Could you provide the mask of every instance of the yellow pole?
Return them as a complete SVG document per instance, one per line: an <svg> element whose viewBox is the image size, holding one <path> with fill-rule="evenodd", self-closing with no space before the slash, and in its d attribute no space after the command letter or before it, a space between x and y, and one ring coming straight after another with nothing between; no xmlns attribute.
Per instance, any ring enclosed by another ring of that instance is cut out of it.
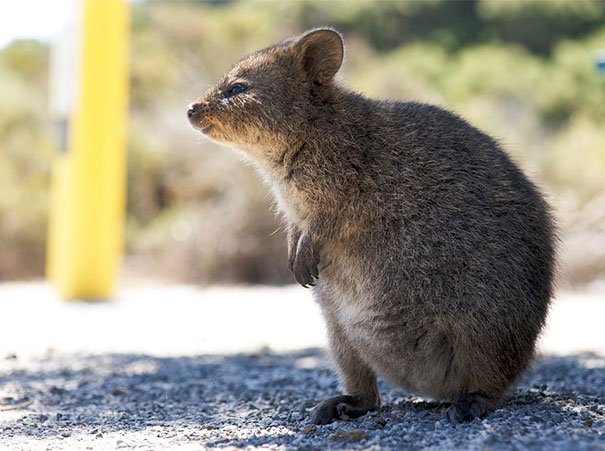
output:
<svg viewBox="0 0 605 451"><path fill-rule="evenodd" d="M111 296L123 246L123 225L124 221L126 166L125 141L127 106L127 92L128 5L122 0L82 0L81 39L78 55L78 78L73 112L67 120L67 152L59 156L54 166L47 266L48 278L55 284L61 297L68 299L105 299Z"/></svg>

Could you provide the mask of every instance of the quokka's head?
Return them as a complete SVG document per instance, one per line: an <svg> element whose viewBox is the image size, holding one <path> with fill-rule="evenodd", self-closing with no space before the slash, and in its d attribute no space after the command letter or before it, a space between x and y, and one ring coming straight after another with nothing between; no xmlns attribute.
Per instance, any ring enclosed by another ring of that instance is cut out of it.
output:
<svg viewBox="0 0 605 451"><path fill-rule="evenodd" d="M333 92L333 78L341 65L344 52L342 38L336 31L329 29L316 29L247 56L232 66L220 80L189 107L187 114L191 125L211 139L240 149L255 159L274 159L276 153L280 153L291 138L299 133L313 116L313 109Z"/></svg>

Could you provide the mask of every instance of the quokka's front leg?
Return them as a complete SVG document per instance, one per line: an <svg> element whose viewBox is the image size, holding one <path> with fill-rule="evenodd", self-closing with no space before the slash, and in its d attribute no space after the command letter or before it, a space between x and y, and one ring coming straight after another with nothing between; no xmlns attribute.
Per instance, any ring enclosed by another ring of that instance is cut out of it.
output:
<svg viewBox="0 0 605 451"><path fill-rule="evenodd" d="M293 224L289 224L287 232L288 258L288 268L290 272L294 273L294 264L296 256L296 252L301 233L301 230Z"/></svg>
<svg viewBox="0 0 605 451"><path fill-rule="evenodd" d="M320 257L319 248L318 244L314 242L311 233L302 231L292 224L288 230L288 267L293 274L297 282L306 288L315 285L315 281L319 276L318 266Z"/></svg>
<svg viewBox="0 0 605 451"><path fill-rule="evenodd" d="M346 420L360 417L369 412L379 409L381 404L375 372L361 360L356 350L351 346L339 325L327 315L329 335L332 354L340 373L345 394L326 399L313 409L310 420L315 424L327 424L336 419Z"/></svg>

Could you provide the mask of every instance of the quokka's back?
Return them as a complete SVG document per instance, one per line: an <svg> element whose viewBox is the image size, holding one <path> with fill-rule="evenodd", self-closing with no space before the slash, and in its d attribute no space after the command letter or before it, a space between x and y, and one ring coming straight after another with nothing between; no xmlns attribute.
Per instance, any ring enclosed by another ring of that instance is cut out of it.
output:
<svg viewBox="0 0 605 451"><path fill-rule="evenodd" d="M289 227L289 265L297 281L306 286L314 285L313 292L327 321L334 358L338 366L346 394L326 399L313 411L313 422L324 423L336 418L355 417L380 406L376 374L412 392L453 403L448 416L457 422L479 416L498 404L506 389L530 363L537 338L545 319L553 285L555 233L548 208L538 191L494 141L455 115L437 107L413 103L386 102L367 99L338 86L333 79L342 62L344 50L339 33L320 28L243 58L188 111L190 122L211 139L236 147L255 163L268 181Z"/></svg>

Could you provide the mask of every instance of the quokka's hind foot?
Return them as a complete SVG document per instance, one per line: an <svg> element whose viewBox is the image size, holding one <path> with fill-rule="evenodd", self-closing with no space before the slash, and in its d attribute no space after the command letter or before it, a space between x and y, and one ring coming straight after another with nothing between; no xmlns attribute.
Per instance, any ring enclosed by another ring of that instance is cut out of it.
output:
<svg viewBox="0 0 605 451"><path fill-rule="evenodd" d="M343 395L326 399L313 409L310 419L312 423L318 425L331 423L334 420L345 420L354 419L362 416L371 411L377 410L380 407L374 403L370 403L357 396Z"/></svg>
<svg viewBox="0 0 605 451"><path fill-rule="evenodd" d="M469 393L461 396L448 408L447 415L450 422L457 423L471 421L476 418L481 418L485 416L487 412L495 407L496 403L496 399L477 393Z"/></svg>

